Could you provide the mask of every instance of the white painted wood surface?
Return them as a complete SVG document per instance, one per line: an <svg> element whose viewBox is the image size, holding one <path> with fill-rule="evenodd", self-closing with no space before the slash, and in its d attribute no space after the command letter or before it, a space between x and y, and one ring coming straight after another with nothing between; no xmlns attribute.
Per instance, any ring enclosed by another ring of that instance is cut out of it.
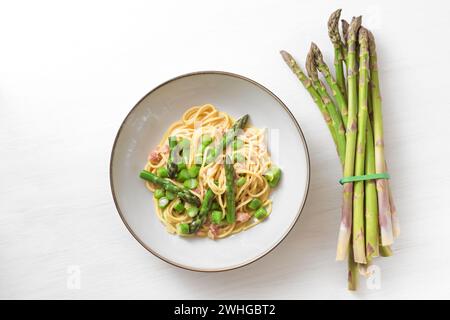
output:
<svg viewBox="0 0 450 320"><path fill-rule="evenodd" d="M446 38L450 25L450 6L445 2L410 1L406 3L387 1L254 1L79 1L68 4L57 1L3 1L0 6L0 232L0 299L27 298L178 298L183 299L218 298L450 298L450 250L446 247L450 240L450 172L448 168L450 128L449 69L450 44ZM311 152L312 180L308 201L299 222L285 241L273 252L261 260L242 269L216 274L194 273L172 267L152 256L133 239L120 220L110 194L108 170L110 152L117 129L130 108L147 92L160 83L177 75L197 70L225 70L248 76L268 87L290 107L303 129ZM343 7L346 18L363 13L365 24L374 31L378 41L384 103L386 146L393 187L402 226L402 235L394 247L395 257L377 261L381 269L381 290L368 290L363 280L358 294L346 291L346 264L334 261L340 206L339 166L331 139L315 106L280 58L278 51L284 47L302 62L312 39L322 48L328 61L333 57L326 30L327 15L337 7ZM80 271L80 283L69 277L68 271L75 275Z"/></svg>

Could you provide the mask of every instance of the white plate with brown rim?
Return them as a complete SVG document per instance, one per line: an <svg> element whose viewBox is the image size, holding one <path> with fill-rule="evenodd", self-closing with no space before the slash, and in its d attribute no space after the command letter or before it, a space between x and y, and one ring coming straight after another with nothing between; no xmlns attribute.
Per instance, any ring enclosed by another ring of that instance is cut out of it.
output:
<svg viewBox="0 0 450 320"><path fill-rule="evenodd" d="M214 71L203 71L183 75L163 83L144 96L130 111L120 127L114 142L110 163L110 181L113 198L121 219L135 239L152 254L173 265L193 271L224 271L244 266L264 256L276 247L287 235L293 227L301 213L308 193L310 174L309 157L305 139L298 123L284 103L265 87L250 79L233 73ZM270 131L269 148L273 160L283 171L283 176L279 186L272 192L273 208L270 217L255 227L223 239L213 240L206 238L187 238L169 234L156 216L151 193L145 188L144 183L139 177L139 173L146 164L148 154L157 144L171 123L179 119L189 107L210 103L235 118L249 113L252 125L261 128L266 128Z"/></svg>

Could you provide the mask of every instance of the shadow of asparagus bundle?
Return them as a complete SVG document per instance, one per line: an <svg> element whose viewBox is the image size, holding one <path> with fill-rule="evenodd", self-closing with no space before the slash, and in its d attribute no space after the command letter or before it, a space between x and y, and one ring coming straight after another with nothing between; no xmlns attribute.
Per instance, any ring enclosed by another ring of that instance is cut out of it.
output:
<svg viewBox="0 0 450 320"><path fill-rule="evenodd" d="M334 63L335 75L333 75L323 58L321 51L313 42L306 58L305 66L307 73L306 75L291 55L285 51L281 51L282 57L310 94L322 114L334 141L343 170L343 178L359 177L375 174L385 174L387 170L384 152L384 142L381 99L375 41L372 33L361 25L362 17L354 17L350 24L341 20L342 38L339 29L339 21L341 13L340 9L332 13L328 21L328 33L334 49ZM353 291L357 289L358 272L367 275L367 267L375 256L392 256L390 246L399 234L398 219L387 179L350 181L343 184L343 200L336 258L339 262L348 257L348 288ZM324 77L325 83L319 77L319 72Z"/></svg>

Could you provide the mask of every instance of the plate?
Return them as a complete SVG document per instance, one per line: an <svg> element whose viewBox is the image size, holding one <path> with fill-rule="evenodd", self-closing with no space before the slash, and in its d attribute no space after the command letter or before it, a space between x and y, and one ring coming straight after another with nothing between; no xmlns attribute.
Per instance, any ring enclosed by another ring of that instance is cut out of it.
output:
<svg viewBox="0 0 450 320"><path fill-rule="evenodd" d="M244 266L264 256L276 247L288 234L298 219L303 208L309 187L310 166L307 145L299 125L287 106L269 90L251 79L233 73L214 71L206 71L186 74L167 81L146 94L131 110L124 120L115 138L110 161L110 181L113 198L120 217L130 232L141 245L156 256L173 265L193 271L224 271ZM214 240L207 238L187 238L169 234L156 216L153 204L152 194L145 188L144 183L138 176L146 163L149 152L156 146L171 123L179 119L189 107L209 103L236 118L248 112L252 124L258 128L268 128L268 146L274 163L281 167L283 174L281 182L271 195L273 202L273 210L269 218L255 227L224 239Z"/></svg>

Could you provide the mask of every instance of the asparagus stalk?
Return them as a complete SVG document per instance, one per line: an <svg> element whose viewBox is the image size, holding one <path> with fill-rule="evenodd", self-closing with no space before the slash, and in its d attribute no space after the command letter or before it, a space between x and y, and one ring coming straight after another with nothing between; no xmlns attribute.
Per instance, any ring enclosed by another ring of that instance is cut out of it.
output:
<svg viewBox="0 0 450 320"><path fill-rule="evenodd" d="M333 102L329 96L327 91L323 83L319 80L317 72L317 68L315 64L314 57L314 53L311 49L307 55L306 64L306 69L308 74L312 81L314 87L321 97L323 102L331 117L334 128L336 135L338 154L342 165L344 165L345 145L346 144L345 137L345 131L343 123L341 118Z"/></svg>
<svg viewBox="0 0 450 320"><path fill-rule="evenodd" d="M398 237L400 234L400 228L399 221L395 204L393 198L390 183L388 179L387 183L387 187L389 192L389 204L391 209L392 225L394 239ZM369 119L371 123L371 124L373 128L373 112L372 103L371 90L369 90L369 95L368 97L369 101L368 105L369 109ZM385 163L386 171L388 171L386 160L385 159Z"/></svg>
<svg viewBox="0 0 450 320"><path fill-rule="evenodd" d="M343 45L339 31L339 21L341 13L341 9L338 9L330 15L328 22L328 31L329 37L333 45L334 49L334 62L336 77L336 81L338 86L340 90L343 94L345 96L346 91L344 70L343 65L344 58Z"/></svg>
<svg viewBox="0 0 450 320"><path fill-rule="evenodd" d="M213 153L209 155L206 161L208 163L210 163L214 161L219 155L223 153L223 151L236 137L239 131L245 128L249 118L249 117L248 113L237 120L229 130L224 135L220 143L215 148Z"/></svg>
<svg viewBox="0 0 450 320"><path fill-rule="evenodd" d="M384 136L382 118L381 96L380 92L378 70L376 48L375 40L373 34L369 32L370 70L371 74L372 102L373 112L375 151L375 155L376 173L382 173L386 172L386 169L384 153ZM393 236L391 210L389 200L388 184L386 179L377 179L376 183L378 194L379 222L381 233L381 242L383 246L387 246L393 244Z"/></svg>
<svg viewBox="0 0 450 320"><path fill-rule="evenodd" d="M356 139L357 131L357 86L356 77L357 73L356 64L356 39L358 30L361 24L361 17L359 17L351 23L349 30L348 49L348 115L345 156L344 169L344 177L348 177L353 176L354 172ZM353 183L346 183L343 188L343 203L336 258L338 260L343 260L346 256L350 238L352 225L353 189Z"/></svg>
<svg viewBox="0 0 450 320"><path fill-rule="evenodd" d="M167 164L168 176L173 179L176 175L178 170L178 167L176 163L174 163L173 158L174 157L173 153L176 148L177 144L177 140L176 136L171 136L168 138L169 150L170 150L169 157Z"/></svg>
<svg viewBox="0 0 450 320"><path fill-rule="evenodd" d="M282 50L280 53L286 63L303 85L310 95L318 107L326 123L330 133L336 146L338 145L336 134L330 115L321 98L319 94L312 84L311 81L304 73L293 57L286 51Z"/></svg>
<svg viewBox="0 0 450 320"><path fill-rule="evenodd" d="M358 282L358 266L356 262L355 264L353 252L353 248L350 246L349 250L348 261L348 290L354 291L357 290Z"/></svg>
<svg viewBox="0 0 450 320"><path fill-rule="evenodd" d="M320 50L315 43L311 43L311 49L313 53L315 61L315 64L320 72L324 75L325 79L332 91L334 97L335 97L337 104L339 108L343 123L346 127L347 124L348 114L347 102L345 96L339 87L337 83L333 77L328 67L324 61L322 54Z"/></svg>
<svg viewBox="0 0 450 320"><path fill-rule="evenodd" d="M399 221L395 204L393 198L390 185L389 183L387 184L389 196L389 202L391 210L392 223L393 233L394 238L397 238L400 234L400 230Z"/></svg>
<svg viewBox="0 0 450 320"><path fill-rule="evenodd" d="M367 129L368 109L367 105L368 85L369 79L368 75L369 65L368 38L367 29L360 27L358 40L360 49L359 78L358 107L358 124L357 143L355 165L355 175L364 175L365 167L365 154ZM353 245L355 262L360 263L367 263L365 251L364 207L364 181L358 181L354 183L353 216Z"/></svg>
<svg viewBox="0 0 450 320"><path fill-rule="evenodd" d="M381 246L381 244L379 248L380 254L380 256L385 257L389 257L393 255L392 250L390 247L391 246Z"/></svg>
<svg viewBox="0 0 450 320"><path fill-rule="evenodd" d="M233 164L231 157L227 156L225 163L226 188L226 219L229 224L234 223L236 219L235 189L235 176Z"/></svg>
<svg viewBox="0 0 450 320"><path fill-rule="evenodd" d="M378 209L376 185L375 180L369 180L365 182L365 211L366 233L366 248L367 260L370 262L373 257L379 256L379 242ZM366 158L365 168L366 174L375 174L375 159L374 148L373 131L370 120L367 124Z"/></svg>
<svg viewBox="0 0 450 320"><path fill-rule="evenodd" d="M143 169L140 174L141 178L162 187L167 191L171 192L177 195L181 199L196 206L200 206L200 199L189 191L179 187L168 180L157 176Z"/></svg>
<svg viewBox="0 0 450 320"><path fill-rule="evenodd" d="M213 191L209 188L208 188L206 192L203 200L198 214L192 222L190 223L189 228L189 233L195 233L205 221L208 214L211 209L212 203L215 195Z"/></svg>

